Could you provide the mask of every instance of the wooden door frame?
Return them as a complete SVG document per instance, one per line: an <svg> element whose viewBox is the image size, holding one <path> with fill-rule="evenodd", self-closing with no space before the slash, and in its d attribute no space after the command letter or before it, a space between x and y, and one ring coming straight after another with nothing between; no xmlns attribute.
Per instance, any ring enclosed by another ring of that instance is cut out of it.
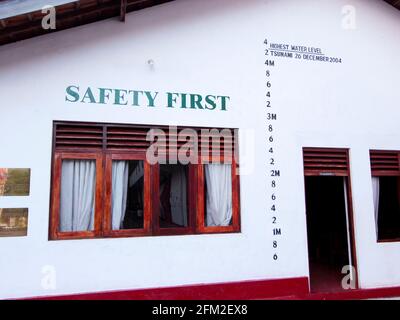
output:
<svg viewBox="0 0 400 320"><path fill-rule="evenodd" d="M359 284L358 273L359 275L357 256L357 251L355 237L355 228L353 207L352 186L350 170L349 148L314 148L316 147L309 148L303 147L303 160L304 158L304 152L311 151L327 151L338 152L336 151L346 152L347 166L345 172L342 170L329 169L329 176L323 168L319 172L314 170L310 171L304 169L304 189L306 193L306 184L305 177L312 177L310 176L318 177L331 176L338 177L342 177L347 179L347 190L346 190L348 199L347 210L349 225L350 241L349 245L351 250L351 255L353 266L355 270L355 289L359 289ZM309 267L309 279L311 279L310 266ZM308 225L306 221L307 234L308 236ZM309 244L307 239L307 248L309 249ZM310 289L311 291L311 281L309 281ZM308 251L308 258L309 260L309 250ZM305 200L305 193L304 198ZM306 209L306 202L305 207Z"/></svg>

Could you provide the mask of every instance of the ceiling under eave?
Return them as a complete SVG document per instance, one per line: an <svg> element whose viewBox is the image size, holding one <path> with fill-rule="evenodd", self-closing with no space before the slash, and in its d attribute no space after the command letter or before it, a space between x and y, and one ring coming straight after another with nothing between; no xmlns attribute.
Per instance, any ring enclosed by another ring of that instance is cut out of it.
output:
<svg viewBox="0 0 400 320"><path fill-rule="evenodd" d="M85 0L57 1L63 4L56 6L56 30L42 29L42 18L48 13L42 13L41 9L12 16L6 9L18 11L21 8L11 8L12 2L17 0L0 0L0 12L4 18L0 18L0 45L6 44L34 37L53 32L59 31L78 26L114 17L118 17L123 22L125 18L125 13L139 10L171 1L173 0ZM21 10L27 10L25 5ZM33 5L37 8L37 3ZM4 8L9 4L9 8Z"/></svg>
<svg viewBox="0 0 400 320"><path fill-rule="evenodd" d="M47 14L37 9L41 0L0 0L0 45L6 44L74 27L114 17L119 17L121 21L125 21L125 13L139 10L174 0L69 0L46 0L47 3L56 5L56 9L57 17L55 30L47 30L42 28L42 18ZM400 9L400 0L383 0L399 9Z"/></svg>
<svg viewBox="0 0 400 320"><path fill-rule="evenodd" d="M33 12L39 10L47 5L53 6L57 6L72 2L75 2L79 0L0 0L0 19L3 19L19 15Z"/></svg>

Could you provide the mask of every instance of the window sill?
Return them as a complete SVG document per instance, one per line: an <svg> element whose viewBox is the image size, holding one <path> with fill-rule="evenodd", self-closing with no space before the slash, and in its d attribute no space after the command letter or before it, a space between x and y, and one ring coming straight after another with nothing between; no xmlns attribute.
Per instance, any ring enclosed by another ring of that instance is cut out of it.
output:
<svg viewBox="0 0 400 320"><path fill-rule="evenodd" d="M137 232L129 234L123 233L117 233L110 235L111 234L100 236L96 236L90 235L86 236L82 234L77 234L75 235L71 233L67 235L63 235L53 238L49 238L49 241L79 240L107 239L137 238L155 238L177 236L187 237L188 236L214 235L219 235L242 234L241 230L237 230L233 231L229 230L224 230L221 228L220 230L201 232L180 233L176 232L163 232L159 234L149 234L137 233Z"/></svg>
<svg viewBox="0 0 400 320"><path fill-rule="evenodd" d="M377 240L377 243L392 243L399 242L400 244L400 238L396 238L392 239L383 239Z"/></svg>

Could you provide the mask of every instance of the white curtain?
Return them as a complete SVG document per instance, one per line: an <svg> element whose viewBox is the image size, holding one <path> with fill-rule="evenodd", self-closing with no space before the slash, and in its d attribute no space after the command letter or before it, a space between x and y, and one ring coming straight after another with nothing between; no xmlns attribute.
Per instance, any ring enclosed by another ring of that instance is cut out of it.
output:
<svg viewBox="0 0 400 320"><path fill-rule="evenodd" d="M61 186L60 209L60 231L64 232L73 231L86 231L93 230L94 222L95 192L95 186L96 164L94 160L64 160L62 163Z"/></svg>
<svg viewBox="0 0 400 320"><path fill-rule="evenodd" d="M113 161L112 166L112 230L121 230L122 226L125 215L127 203L127 193L128 185L129 169L129 165L127 161Z"/></svg>
<svg viewBox="0 0 400 320"><path fill-rule="evenodd" d="M206 198L207 221L206 222L207 226L229 226L232 218L232 186L231 165L225 164L207 164L205 167L205 175L207 191Z"/></svg>
<svg viewBox="0 0 400 320"><path fill-rule="evenodd" d="M183 226L188 226L187 215L187 180L184 166L176 166L172 173L171 182L170 200L171 208L171 214L172 222L178 225Z"/></svg>
<svg viewBox="0 0 400 320"><path fill-rule="evenodd" d="M378 222L379 208L380 196L379 198L380 192L380 182L379 177L372 177L373 196L374 206L374 213L375 219L376 233L378 236Z"/></svg>

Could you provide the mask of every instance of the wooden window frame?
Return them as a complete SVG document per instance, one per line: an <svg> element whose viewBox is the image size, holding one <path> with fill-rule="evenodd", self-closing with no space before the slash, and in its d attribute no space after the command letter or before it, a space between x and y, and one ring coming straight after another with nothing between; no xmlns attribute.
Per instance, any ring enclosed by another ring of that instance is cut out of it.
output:
<svg viewBox="0 0 400 320"><path fill-rule="evenodd" d="M210 156L206 157L200 157L200 162L197 166L197 223L196 228L198 233L204 233L208 234L217 233L231 233L240 232L241 229L240 224L240 209L239 196L240 194L239 185L238 166L234 157ZM232 224L229 226L206 226L205 215L205 187L204 165L211 164L215 163L227 164L231 165L232 185Z"/></svg>
<svg viewBox="0 0 400 320"><path fill-rule="evenodd" d="M124 128L165 128L161 126L130 125L101 123L67 122L55 121L53 131L53 148L50 209L49 240L89 239L96 238L111 238L149 236L188 235L224 233L237 233L241 231L240 220L240 182L238 174L238 165L233 154L222 156L212 155L204 158L199 157L197 164L188 163L188 227L180 228L159 228L159 164L150 164L146 158L146 150L131 150L127 148L114 148L108 146L108 128L114 126ZM95 216L94 231L59 232L61 177L62 163L63 159L78 160L96 160ZM133 229L113 230L111 225L112 217L111 203L112 187L112 160L144 160L144 224L142 229ZM204 165L213 163L224 163L232 165L232 225L205 227L204 200ZM83 139L93 138L93 142L88 141L81 144L76 135L83 126L94 127L98 130L89 133L98 135L90 137L86 130L83 131ZM61 140L57 140L57 126L68 126L79 128L71 130L63 128L59 131ZM99 145L99 128L102 128L102 143ZM96 143L96 147L91 147L92 143ZM65 144L62 140L69 139ZM220 130L224 128L216 128Z"/></svg>
<svg viewBox="0 0 400 320"><path fill-rule="evenodd" d="M150 185L151 181L151 170L150 165L146 160L146 155L143 153L110 152L105 155L106 160L105 169L105 181L104 206L103 237L122 237L143 236L151 234L152 216L151 214L152 206ZM144 162L144 190L143 195L144 199L143 220L143 229L130 229L112 230L112 175L112 162L116 160L126 161L133 160L139 160Z"/></svg>
<svg viewBox="0 0 400 320"><path fill-rule="evenodd" d="M371 175L374 177L395 176L400 176L400 151L392 150L370 150L370 161ZM384 168L377 169L373 169L372 158L374 156L376 156L377 152L381 156L385 155L386 154L390 154L397 153L397 162L398 160L397 170L393 169L394 170L382 169Z"/></svg>
<svg viewBox="0 0 400 320"><path fill-rule="evenodd" d="M83 153L73 152L56 152L54 155L53 168L52 201L51 207L50 228L50 238L53 240L90 238L97 238L101 233L101 228L103 216L103 201L102 197L103 179L103 167L102 154L98 152L87 152ZM61 186L62 164L62 160L95 160L96 164L95 202L94 225L94 230L90 231L78 231L62 232L59 230L60 216Z"/></svg>
<svg viewBox="0 0 400 320"><path fill-rule="evenodd" d="M159 181L160 164L156 164L152 166L153 186L153 197L152 201L153 205L153 236L164 235L186 235L195 233L196 209L195 197L194 196L196 191L195 184L195 175L196 165L192 164L187 164L188 166L187 189L188 188L188 227L164 228L160 228L159 222L160 206L159 195L160 179ZM177 164L185 165L178 162ZM170 163L166 163L167 166Z"/></svg>
<svg viewBox="0 0 400 320"><path fill-rule="evenodd" d="M378 177L376 178L385 177L397 177L398 191L398 199L397 199L400 203L400 151L398 150L370 150L370 159L371 177ZM397 153L398 166L399 168L398 170L378 169L373 169L372 160L372 156L377 154L377 152L381 156L388 154ZM398 237L387 239L379 239L378 234L379 230L376 230L377 236L377 243L389 243L400 242L400 237ZM379 226L376 227L379 228ZM378 216L379 218L379 213Z"/></svg>
<svg viewBox="0 0 400 320"><path fill-rule="evenodd" d="M308 147L304 147L303 150L304 172L304 176L338 176L343 177L350 176L350 169L349 150L345 148L330 148ZM324 154L323 151L326 154L345 153L345 157L346 165L331 166L330 163L334 163L338 160L323 159L328 164L324 169L324 167L309 169L306 167L305 160L306 162L305 155L312 153L316 153L318 158L318 153L322 153L322 158Z"/></svg>

